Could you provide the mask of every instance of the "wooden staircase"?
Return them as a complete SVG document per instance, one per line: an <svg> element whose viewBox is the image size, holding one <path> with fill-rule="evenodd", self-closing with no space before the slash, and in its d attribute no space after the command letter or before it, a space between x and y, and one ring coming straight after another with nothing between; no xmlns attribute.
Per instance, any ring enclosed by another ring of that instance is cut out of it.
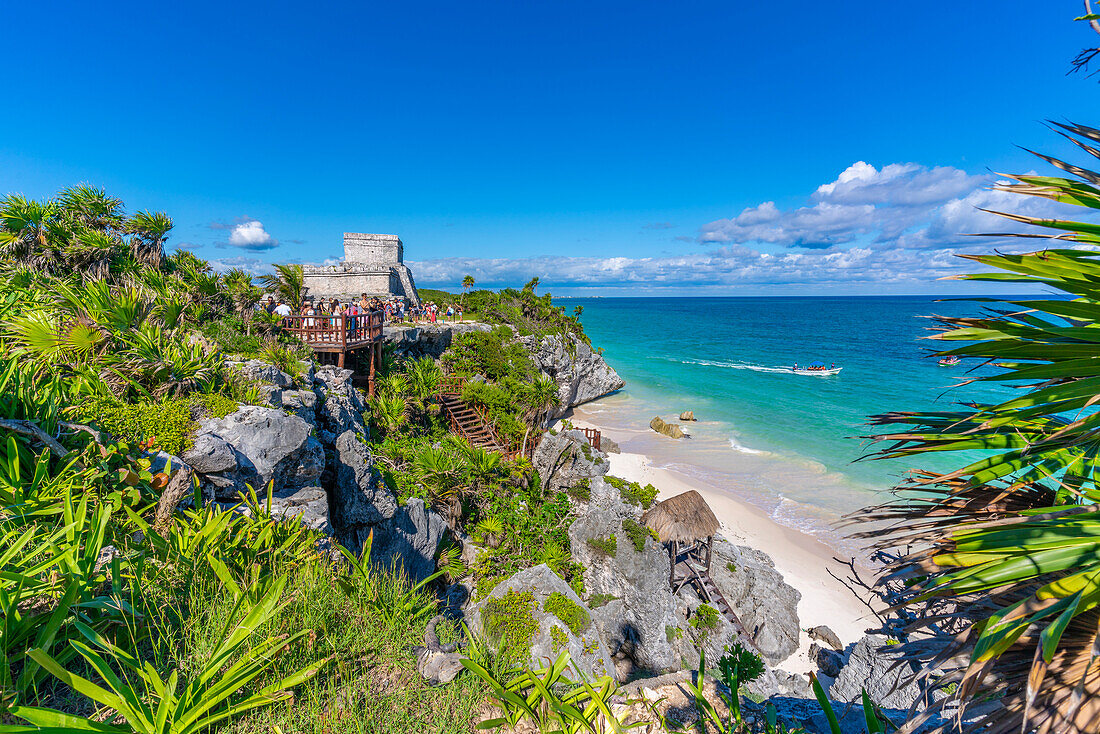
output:
<svg viewBox="0 0 1100 734"><path fill-rule="evenodd" d="M440 401L443 411L450 420L452 430L462 436L473 446L484 448L496 452L505 453L504 449L493 432L485 422L479 413L460 398L455 396L441 395Z"/></svg>
<svg viewBox="0 0 1100 734"><path fill-rule="evenodd" d="M675 557L674 577L679 583L672 585L674 593L686 583L690 583L697 591L704 601L714 606L732 626L739 640L749 649L758 654L761 654L755 643L755 635L750 633L738 617L713 580L705 564L692 556L691 549L687 549Z"/></svg>
<svg viewBox="0 0 1100 734"><path fill-rule="evenodd" d="M445 376L440 385L438 395L442 410L449 420L452 431L464 437L471 445L503 454L508 458L513 458L518 452L512 451L501 442L486 418L479 410L462 399L461 394L465 382L462 377L452 376Z"/></svg>

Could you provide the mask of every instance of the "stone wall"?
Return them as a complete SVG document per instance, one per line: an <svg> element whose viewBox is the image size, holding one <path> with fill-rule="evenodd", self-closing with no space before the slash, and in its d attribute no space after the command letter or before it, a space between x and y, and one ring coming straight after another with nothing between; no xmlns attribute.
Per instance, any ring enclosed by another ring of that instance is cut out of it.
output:
<svg viewBox="0 0 1100 734"><path fill-rule="evenodd" d="M352 264L381 267L387 267L403 263L403 245L398 235L353 233L344 233L344 262Z"/></svg>

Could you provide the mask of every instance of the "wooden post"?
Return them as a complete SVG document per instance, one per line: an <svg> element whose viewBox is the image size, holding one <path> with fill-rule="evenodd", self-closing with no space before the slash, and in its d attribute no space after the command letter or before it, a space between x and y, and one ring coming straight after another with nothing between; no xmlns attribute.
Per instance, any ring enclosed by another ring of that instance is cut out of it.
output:
<svg viewBox="0 0 1100 734"><path fill-rule="evenodd" d="M377 355L377 345L372 343L368 348L369 354L368 381L368 396L373 397L375 393L375 378Z"/></svg>
<svg viewBox="0 0 1100 734"><path fill-rule="evenodd" d="M709 574L711 566L712 555L713 549L713 535L708 537L707 544L707 554L705 568L706 566L706 572Z"/></svg>
<svg viewBox="0 0 1100 734"><path fill-rule="evenodd" d="M670 543L670 574L669 581L670 587L674 587L675 577L675 571L677 555L677 542L673 539Z"/></svg>

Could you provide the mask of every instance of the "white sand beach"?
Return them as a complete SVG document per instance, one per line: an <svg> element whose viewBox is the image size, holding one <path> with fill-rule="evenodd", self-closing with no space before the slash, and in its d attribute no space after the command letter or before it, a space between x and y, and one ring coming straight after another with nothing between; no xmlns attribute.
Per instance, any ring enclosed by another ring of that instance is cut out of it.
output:
<svg viewBox="0 0 1100 734"><path fill-rule="evenodd" d="M845 645L859 641L866 629L877 627L876 617L866 603L851 589L831 575L830 571L841 579L848 579L852 572L846 564L848 558L838 558L838 553L815 537L777 523L762 510L715 486L669 469L654 467L649 457L635 453L609 454L611 475L645 484L651 484L659 490L658 500L663 500L694 488L703 496L721 523L723 536L736 544L756 548L768 554L787 582L801 593L798 613L802 630L825 624L834 631ZM812 640L802 631L799 650L778 667L796 673L805 673L816 669L807 656ZM597 428L613 439L618 438L601 426L574 416L570 420L575 426ZM865 568L860 570L861 577L869 582L872 573Z"/></svg>

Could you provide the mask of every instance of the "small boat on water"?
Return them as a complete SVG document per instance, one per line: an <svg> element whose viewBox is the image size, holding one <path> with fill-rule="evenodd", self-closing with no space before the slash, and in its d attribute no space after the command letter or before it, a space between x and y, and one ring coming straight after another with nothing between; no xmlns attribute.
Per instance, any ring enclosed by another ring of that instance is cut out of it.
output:
<svg viewBox="0 0 1100 734"><path fill-rule="evenodd" d="M938 364L943 367L948 367L958 365L961 361L959 357L954 355L941 358L938 362Z"/></svg>
<svg viewBox="0 0 1100 734"><path fill-rule="evenodd" d="M839 373L842 368L833 366L826 367L824 363L820 361L813 361L808 366L802 367L796 364L791 369L793 373L801 375L824 376L835 375Z"/></svg>

